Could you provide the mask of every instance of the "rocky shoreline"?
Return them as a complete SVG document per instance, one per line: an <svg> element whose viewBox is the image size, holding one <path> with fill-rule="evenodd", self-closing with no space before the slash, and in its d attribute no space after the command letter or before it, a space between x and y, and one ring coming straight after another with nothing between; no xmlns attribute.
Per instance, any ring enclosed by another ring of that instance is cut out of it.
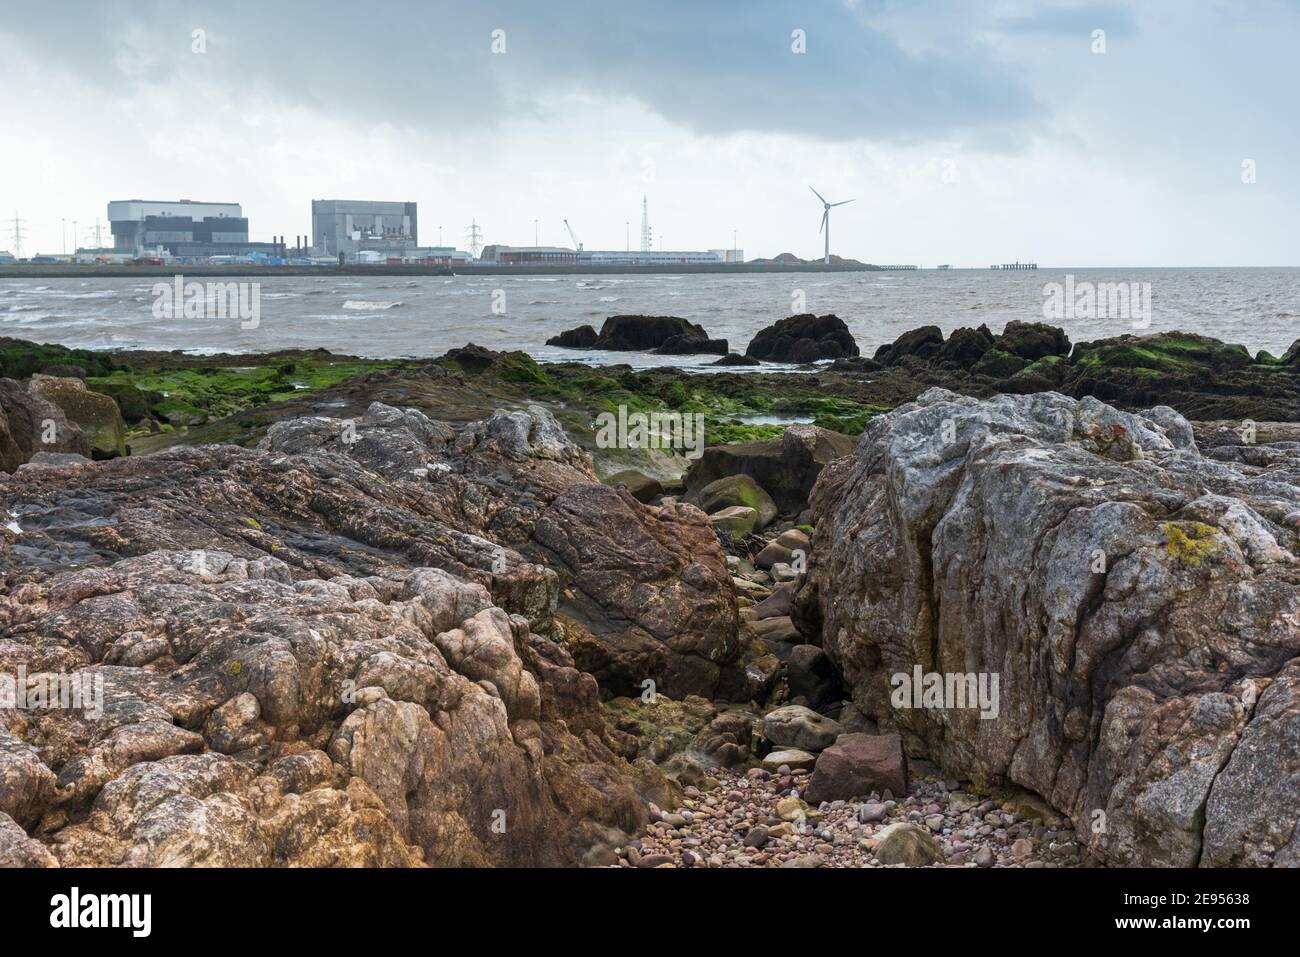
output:
<svg viewBox="0 0 1300 957"><path fill-rule="evenodd" d="M798 789L807 782L809 771L778 766L774 771L756 767L743 774L723 768L705 790L689 785L676 811L650 808L651 820L643 836L605 856L605 863L626 867L801 868L950 867L973 868L1050 868L1079 866L1081 852L1072 835L1052 811L1025 798L1000 802L960 791L956 780L930 776L904 797L870 792L861 802L838 800L811 808L798 797Z"/></svg>
<svg viewBox="0 0 1300 957"><path fill-rule="evenodd" d="M1287 744L1300 716L1300 348L1276 358L1177 333L1072 345L1058 329L1015 322L1002 332L917 330L865 359L830 317L790 317L759 334L746 353L832 361L811 370L696 373L554 364L468 346L431 361L369 362L317 353L219 357L85 353L7 340L0 344L0 673L73 677L102 689L103 711L0 705L0 863L30 865L244 865L874 867L1264 866L1297 864L1300 768ZM704 416L704 445L695 451L603 443L594 420L614 411ZM638 348L719 350L703 329L656 321L610 327ZM895 678L916 672L970 678L981 703L896 699Z"/></svg>

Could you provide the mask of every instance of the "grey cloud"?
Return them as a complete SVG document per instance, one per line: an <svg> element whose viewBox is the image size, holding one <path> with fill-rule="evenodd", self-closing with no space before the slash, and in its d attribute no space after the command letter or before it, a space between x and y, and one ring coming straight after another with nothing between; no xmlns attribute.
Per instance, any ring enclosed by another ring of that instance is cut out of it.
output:
<svg viewBox="0 0 1300 957"><path fill-rule="evenodd" d="M659 3L521 2L488 4L411 2L374 5L332 2L293 7L238 3L198 8L110 1L81 7L73 18L33 5L9 12L0 27L56 64L114 92L168 82L198 70L237 91L257 91L290 103L423 129L493 127L518 112L529 112L546 95L580 92L637 99L666 119L699 133L786 132L825 140L946 138L971 133L1005 138L1010 127L1039 119L1044 111L1018 73L973 42L942 57L911 55L864 21L860 10L837 4L804 5L763 0L742 5L668 0ZM209 53L201 58L190 52L190 31L198 26L209 31ZM507 55L490 54L490 33L506 30ZM808 53L791 52L791 30L806 30ZM139 73L121 69L123 57L149 58Z"/></svg>
<svg viewBox="0 0 1300 957"><path fill-rule="evenodd" d="M1130 36L1138 32L1132 9L1124 5L1104 2L1098 3L1067 4L1037 8L1031 13L1003 18L997 22L997 29L1003 32L1036 35L1088 37L1094 29L1104 29L1108 36Z"/></svg>

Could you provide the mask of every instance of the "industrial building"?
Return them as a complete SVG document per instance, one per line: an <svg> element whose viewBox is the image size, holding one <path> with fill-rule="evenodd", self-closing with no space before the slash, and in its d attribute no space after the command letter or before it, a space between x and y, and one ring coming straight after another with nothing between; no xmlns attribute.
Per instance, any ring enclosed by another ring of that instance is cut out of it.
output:
<svg viewBox="0 0 1300 957"><path fill-rule="evenodd" d="M312 200L312 247L320 255L337 257L341 254L348 261L385 261L390 258L408 258L418 247L417 203L411 202L352 201L348 200Z"/></svg>
<svg viewBox="0 0 1300 957"><path fill-rule="evenodd" d="M632 250L628 251L584 251L577 256L579 264L606 265L652 265L657 266L670 265L707 264L714 265L729 261L725 254L730 254L731 250L687 251L657 250Z"/></svg>
<svg viewBox="0 0 1300 957"><path fill-rule="evenodd" d="M565 247L541 246L512 246L496 244L483 246L478 262L485 265L573 265L579 262L581 253Z"/></svg>
<svg viewBox="0 0 1300 957"><path fill-rule="evenodd" d="M436 247L416 247L409 249L401 256L388 256L381 259L379 253L362 252L358 256L358 263L381 263L389 265L425 265L450 267L467 265L472 259L468 254L453 247L440 246Z"/></svg>
<svg viewBox="0 0 1300 957"><path fill-rule="evenodd" d="M283 245L275 243L250 243L248 222L239 203L208 203L182 199L175 201L132 200L112 201L108 204L108 213L115 251L136 256L165 256L177 258L204 258L212 256L245 256L251 253L279 255Z"/></svg>
<svg viewBox="0 0 1300 957"><path fill-rule="evenodd" d="M700 264L717 264L743 261L741 250L678 251L664 250L590 250L548 246L514 246L491 244L484 247L477 262L481 265L535 265L546 266L585 265L654 266Z"/></svg>

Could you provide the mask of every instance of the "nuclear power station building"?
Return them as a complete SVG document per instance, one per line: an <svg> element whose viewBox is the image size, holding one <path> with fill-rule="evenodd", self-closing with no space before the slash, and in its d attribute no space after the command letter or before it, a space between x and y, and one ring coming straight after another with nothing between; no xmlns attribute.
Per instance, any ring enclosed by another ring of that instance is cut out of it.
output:
<svg viewBox="0 0 1300 957"><path fill-rule="evenodd" d="M283 247L278 243L249 243L249 223L239 203L209 203L184 199L173 201L131 200L108 202L108 211L114 251L134 256L166 254L178 258L200 258L216 256L245 256L250 253L279 254Z"/></svg>
<svg viewBox="0 0 1300 957"><path fill-rule="evenodd" d="M412 202L349 201L342 200L312 200L312 246L317 253L327 256L338 256L341 252L347 260L357 260L362 253L378 254L380 258L401 257L418 248L417 204Z"/></svg>

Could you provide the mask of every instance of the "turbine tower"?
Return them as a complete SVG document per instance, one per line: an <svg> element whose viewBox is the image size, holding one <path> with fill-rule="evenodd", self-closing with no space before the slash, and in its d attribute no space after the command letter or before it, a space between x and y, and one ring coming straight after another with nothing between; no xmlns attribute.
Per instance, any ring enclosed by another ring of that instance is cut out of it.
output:
<svg viewBox="0 0 1300 957"><path fill-rule="evenodd" d="M830 261L829 244L829 212L831 208L853 202L854 199L846 200L833 203L826 201L824 197L810 186L809 188L822 203L824 208L823 216L819 228L819 232L823 232L825 237L824 258L824 263L829 265Z"/></svg>

